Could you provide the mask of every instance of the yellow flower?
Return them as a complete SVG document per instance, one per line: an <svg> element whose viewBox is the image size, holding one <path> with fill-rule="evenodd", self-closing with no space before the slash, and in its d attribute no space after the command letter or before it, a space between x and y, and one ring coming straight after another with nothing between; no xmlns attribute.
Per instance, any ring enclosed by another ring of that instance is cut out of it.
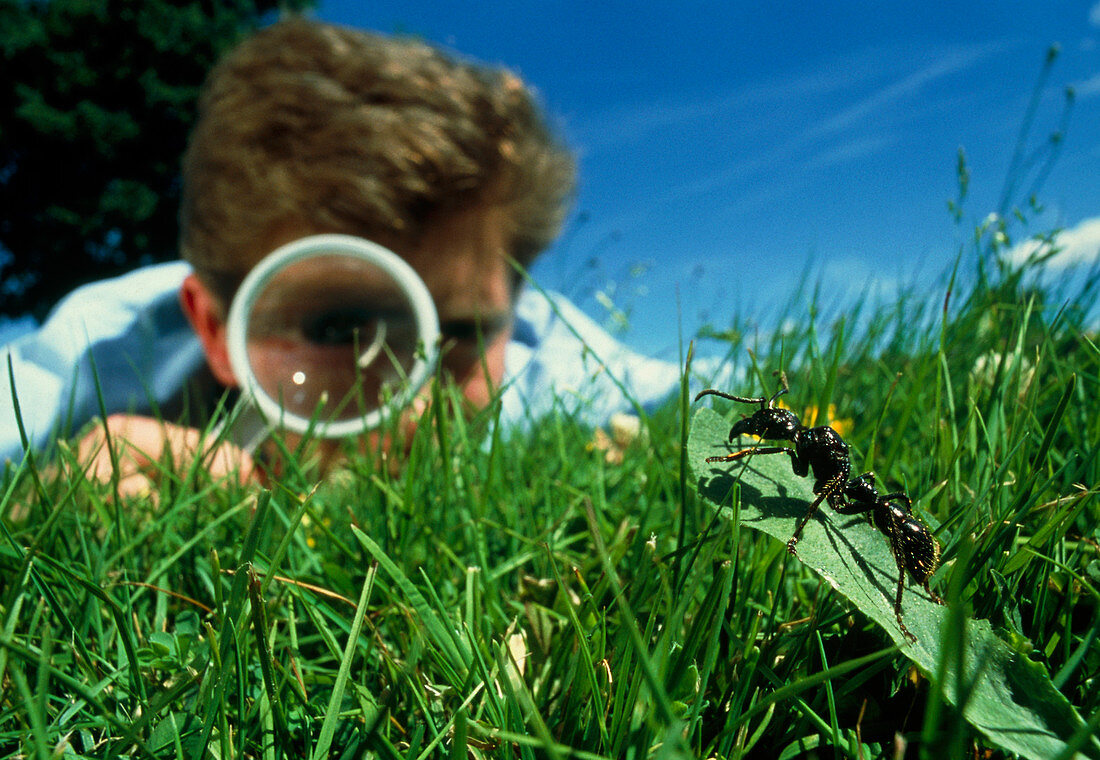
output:
<svg viewBox="0 0 1100 760"><path fill-rule="evenodd" d="M836 418L836 405L829 403L825 419L821 424L831 427L843 438L848 436L854 430L854 421L850 418ZM813 427L818 425L819 408L812 405L805 408L800 415L801 423L807 427ZM777 406L793 411L783 400L778 400Z"/></svg>
<svg viewBox="0 0 1100 760"><path fill-rule="evenodd" d="M306 532L305 542L309 548L315 548L318 544L318 536L323 534L325 530L318 528L312 528L312 522L308 514L304 514L301 519L301 523ZM321 519L321 525L325 528L331 527L332 521L331 517L326 516Z"/></svg>

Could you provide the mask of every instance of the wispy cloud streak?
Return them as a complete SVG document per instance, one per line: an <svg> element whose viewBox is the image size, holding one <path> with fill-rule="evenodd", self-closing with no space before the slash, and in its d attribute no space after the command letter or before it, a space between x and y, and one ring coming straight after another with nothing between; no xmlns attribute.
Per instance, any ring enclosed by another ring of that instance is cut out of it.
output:
<svg viewBox="0 0 1100 760"><path fill-rule="evenodd" d="M965 47L949 51L924 67L897 80L850 105L805 132L804 139L813 140L851 129L876 114L888 109L904 99L914 97L927 86L946 77L966 70L1002 48L1001 44L992 43Z"/></svg>

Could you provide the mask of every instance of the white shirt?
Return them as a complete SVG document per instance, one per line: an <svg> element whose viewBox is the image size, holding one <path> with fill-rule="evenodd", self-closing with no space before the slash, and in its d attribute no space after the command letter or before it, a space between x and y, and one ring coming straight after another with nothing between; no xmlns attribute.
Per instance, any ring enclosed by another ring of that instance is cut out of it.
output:
<svg viewBox="0 0 1100 760"><path fill-rule="evenodd" d="M0 356L11 362L21 418L32 447L42 451L57 437L72 434L92 418L104 411L149 414L155 409L168 421L179 413L185 388L194 381L212 382L200 342L184 316L178 300L179 286L192 269L184 261L145 267L122 276L80 287L60 302L40 328L0 348ZM651 410L678 388L681 372L676 365L640 355L623 346L563 296L525 288L517 300L513 333L505 351L501 422L521 426L554 410L577 416L586 424L601 424L617 411ZM20 461L23 451L5 365L0 368L0 460Z"/></svg>

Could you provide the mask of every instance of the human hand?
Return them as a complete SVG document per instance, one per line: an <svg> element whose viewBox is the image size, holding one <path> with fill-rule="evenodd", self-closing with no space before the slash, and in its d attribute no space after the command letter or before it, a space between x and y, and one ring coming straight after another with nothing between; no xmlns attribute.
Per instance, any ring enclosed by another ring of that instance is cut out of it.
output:
<svg viewBox="0 0 1100 760"><path fill-rule="evenodd" d="M100 482L110 482L114 474L111 452L106 443L109 435L118 463L118 492L120 496L133 496L151 493L165 466L169 463L179 472L186 471L199 456L203 461L203 468L214 479L228 478L240 483L258 480L258 473L251 456L236 445L206 435L200 430L161 421L153 418L126 414L112 414L84 435L78 443L78 460L84 469L85 477Z"/></svg>

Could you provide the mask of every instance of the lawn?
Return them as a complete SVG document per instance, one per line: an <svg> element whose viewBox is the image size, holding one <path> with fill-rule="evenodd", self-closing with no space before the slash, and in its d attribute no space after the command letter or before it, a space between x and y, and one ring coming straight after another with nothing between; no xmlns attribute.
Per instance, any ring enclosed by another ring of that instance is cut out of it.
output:
<svg viewBox="0 0 1100 760"><path fill-rule="evenodd" d="M1083 279L1069 294L1036 284L1032 267L946 281L934 299L861 306L822 325L809 317L789 331L724 335L730 355L748 369L737 393L770 396L783 369L792 390L784 399L806 425L832 422L850 444L853 474L874 469L882 489L906 491L943 550L931 585L949 603L941 608L910 583L903 598L904 619L917 641L904 639L891 611L896 570L886 539L866 519L818 510L793 557L784 546L813 492L782 455L706 465L704 456L726 452L728 425L756 407L720 400L692 405L686 390L642 424L642 435L621 447L561 414L535 421L527 431L494 427L495 408L471 420L447 412L454 400L439 391L432 420L415 435L405 467L358 455L319 485L307 462L267 489L211 482L199 468L163 475L154 494L128 500L82 478L68 447L45 465L29 460L6 475L0 510L0 753L5 757L853 757L1073 756L1097 757L1100 588L1096 450L1100 435L1099 355L1087 320L1093 281Z"/></svg>

